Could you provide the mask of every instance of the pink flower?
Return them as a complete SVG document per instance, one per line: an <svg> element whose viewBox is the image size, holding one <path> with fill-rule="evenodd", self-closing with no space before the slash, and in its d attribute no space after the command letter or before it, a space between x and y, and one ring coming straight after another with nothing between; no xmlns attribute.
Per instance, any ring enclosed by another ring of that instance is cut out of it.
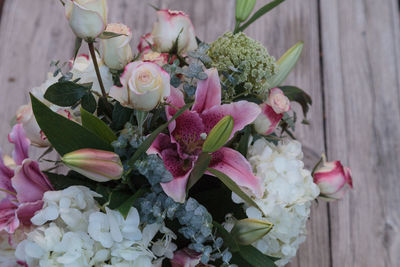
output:
<svg viewBox="0 0 400 267"><path fill-rule="evenodd" d="M260 105L262 110L261 114L257 118L254 123L255 129L258 133L263 135L267 135L271 134L275 130L283 116L283 112L284 113L290 110L290 102L288 98L284 94L281 89L277 88L272 88L269 93L268 100Z"/></svg>
<svg viewBox="0 0 400 267"><path fill-rule="evenodd" d="M275 112L275 113L279 114L290 111L290 100L286 97L281 89L277 88L272 88L269 93L268 99L267 100L267 104L271 106Z"/></svg>
<svg viewBox="0 0 400 267"><path fill-rule="evenodd" d="M173 259L170 260L172 267L196 267L200 262L201 254L198 253L192 250L186 248L175 252L174 255Z"/></svg>
<svg viewBox="0 0 400 267"><path fill-rule="evenodd" d="M142 53L148 50L151 50L151 46L153 46L154 45L153 38L151 33L147 33L147 34L141 36L140 39L137 49L138 49L139 53Z"/></svg>
<svg viewBox="0 0 400 267"><path fill-rule="evenodd" d="M321 193L321 197L327 200L336 200L341 199L349 188L353 188L351 173L350 169L347 167L343 167L340 161L327 162L323 155L323 165L315 171L313 175L314 181L319 187Z"/></svg>
<svg viewBox="0 0 400 267"><path fill-rule="evenodd" d="M244 101L221 105L221 88L218 73L216 69L210 69L205 71L208 75L208 79L198 82L194 105L191 111L186 111L173 122L170 123L169 128L170 136L164 134L160 134L149 149L148 154L157 154L163 159L165 166L172 174L174 178L171 182L161 184L166 194L178 202L184 202L186 195L186 187L189 176L199 155L202 151L202 145L205 140L201 137L209 133L212 128L224 117L228 115L232 116L234 120L234 126L231 137L238 131L242 129L247 125L254 121L260 112L260 108L256 104ZM230 148L223 147L212 154L212 158L209 167L224 173L240 186L245 187L258 197L262 195L263 191L259 179L253 174L251 166L245 158L238 152ZM167 101L172 105L166 107L167 118L170 119L177 111L176 107L181 109L185 104L183 95L180 90L171 87L171 94Z"/></svg>
<svg viewBox="0 0 400 267"><path fill-rule="evenodd" d="M167 53L163 53L155 52L151 50L146 50L143 54L142 53L141 60L145 62L150 62L155 63L162 67L163 66L166 64L171 64L176 58L176 56L170 57L171 56Z"/></svg>
<svg viewBox="0 0 400 267"><path fill-rule="evenodd" d="M5 164L2 157L0 157L0 231L5 230L9 233L13 233L21 224L27 226L31 225L30 219L36 211L42 208L43 203L42 199L44 192L54 189L45 175L40 171L38 163L28 158L28 150L30 143L24 132L23 128L21 124L16 124L9 136L9 141L15 145L13 156L14 161L17 166L14 170Z"/></svg>
<svg viewBox="0 0 400 267"><path fill-rule="evenodd" d="M153 39L155 49L159 52L170 52L174 45L177 39L178 40L177 47L177 54L184 54L189 51L197 50L197 43L193 25L190 19L184 12L180 11L174 11L165 9L157 11L157 17L158 19L156 23L154 23L151 35Z"/></svg>

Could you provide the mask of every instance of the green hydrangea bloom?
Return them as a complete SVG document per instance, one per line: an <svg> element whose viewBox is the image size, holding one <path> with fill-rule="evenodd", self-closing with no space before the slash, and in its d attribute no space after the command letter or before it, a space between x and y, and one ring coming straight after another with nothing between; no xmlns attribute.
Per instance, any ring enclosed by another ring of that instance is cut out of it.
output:
<svg viewBox="0 0 400 267"><path fill-rule="evenodd" d="M250 94L261 94L268 88L268 79L276 73L277 67L274 57L270 56L266 48L259 42L247 36L243 33L234 34L229 31L211 44L208 54L212 61L211 66L217 68L220 74L224 74L223 82L226 86L224 93L224 98L230 99L239 93ZM243 88L241 92L234 91L237 84Z"/></svg>

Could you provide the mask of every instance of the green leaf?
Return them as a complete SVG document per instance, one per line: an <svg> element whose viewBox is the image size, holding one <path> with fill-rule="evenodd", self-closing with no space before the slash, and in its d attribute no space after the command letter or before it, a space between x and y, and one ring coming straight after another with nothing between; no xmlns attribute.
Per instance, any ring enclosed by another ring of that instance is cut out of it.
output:
<svg viewBox="0 0 400 267"><path fill-rule="evenodd" d="M87 94L89 90L86 86L82 85L69 81L61 81L63 82L58 82L52 85L47 89L45 95L44 93L44 98L49 101L59 106L66 107L72 106L82 99L83 96Z"/></svg>
<svg viewBox="0 0 400 267"><path fill-rule="evenodd" d="M239 246L234 239L230 233L221 225L218 222L214 221L213 220L213 225L217 230L218 234L223 238L224 242L225 245L230 248L231 251L234 252L239 251Z"/></svg>
<svg viewBox="0 0 400 267"><path fill-rule="evenodd" d="M117 140L117 137L112 130L108 127L106 123L101 120L94 115L82 108L80 109L81 113L82 125L87 129L110 144L114 141Z"/></svg>
<svg viewBox="0 0 400 267"><path fill-rule="evenodd" d="M134 110L124 107L120 104L117 102L114 107L112 115L112 119L111 128L117 131L122 129L127 122L129 121Z"/></svg>
<svg viewBox="0 0 400 267"><path fill-rule="evenodd" d="M210 154L204 152L199 155L199 156L190 175L187 185L187 193L191 187L194 186L203 175L208 167L212 157Z"/></svg>
<svg viewBox="0 0 400 267"><path fill-rule="evenodd" d="M250 25L259 18L274 8L286 0L275 0L267 4L262 7L257 11L254 14L248 21L238 28L237 32L243 31Z"/></svg>
<svg viewBox="0 0 400 267"><path fill-rule="evenodd" d="M31 94L31 99L33 111L36 119L40 127L50 142L60 155L62 155L77 150L85 148L90 148L102 150L113 151L112 146L88 130L76 123L54 112L48 107Z"/></svg>
<svg viewBox="0 0 400 267"><path fill-rule="evenodd" d="M242 155L246 157L247 155L248 148L250 136L251 135L251 131L250 126L246 126L246 127L244 130L244 132L239 142L238 150Z"/></svg>
<svg viewBox="0 0 400 267"><path fill-rule="evenodd" d="M105 31L98 37L101 39L109 39L114 38L120 36L128 36L125 34L117 33L113 32L109 32Z"/></svg>
<svg viewBox="0 0 400 267"><path fill-rule="evenodd" d="M127 199L120 205L116 208L124 217L125 219L134 203L138 198L142 197L147 190L144 188L142 188L137 191L131 196Z"/></svg>
<svg viewBox="0 0 400 267"><path fill-rule="evenodd" d="M284 54L277 62L278 67L278 71L274 76L269 79L268 83L270 88L273 88L279 86L282 82L286 81L285 80L296 64L301 55L304 44L303 42L298 42L286 52Z"/></svg>
<svg viewBox="0 0 400 267"><path fill-rule="evenodd" d="M96 100L92 94L91 93L87 93L82 99L82 100L81 104L84 109L91 113L94 113L96 111L97 105Z"/></svg>
<svg viewBox="0 0 400 267"><path fill-rule="evenodd" d="M300 104L302 108L304 116L305 118L306 116L310 106L312 105L312 100L311 98L306 92L299 88L294 86L280 86L279 88L282 90L284 94L288 97L290 101L294 101Z"/></svg>
<svg viewBox="0 0 400 267"><path fill-rule="evenodd" d="M240 246L239 249L240 249L239 253L242 258L250 264L250 266L257 267L274 267L276 266L273 260L268 256L259 251L258 249L250 245L248 246Z"/></svg>
<svg viewBox="0 0 400 267"><path fill-rule="evenodd" d="M178 117L185 111L190 108L192 104L187 104L178 111L169 121L165 123L160 126L149 135L146 139L138 148L134 154L128 162L129 166L133 167L135 162L142 154L146 152L151 145L159 134L173 121Z"/></svg>
<svg viewBox="0 0 400 267"><path fill-rule="evenodd" d="M233 192L239 196L241 198L248 204L257 208L261 210L251 197L250 197L245 193L244 193L238 185L229 177L223 173L217 170L211 168L207 168L207 172L208 171L219 179L223 183Z"/></svg>
<svg viewBox="0 0 400 267"><path fill-rule="evenodd" d="M73 55L74 55L73 57L74 61L77 56L83 40L82 38L76 37L75 42L74 51Z"/></svg>
<svg viewBox="0 0 400 267"><path fill-rule="evenodd" d="M71 171L67 175L63 175L49 172L45 172L46 175L55 189L56 190L62 190L72 186L80 185L85 186L93 190L97 189L96 188L96 182L93 181L75 172Z"/></svg>
<svg viewBox="0 0 400 267"><path fill-rule="evenodd" d="M231 135L234 125L234 121L232 116L229 115L224 117L212 128L207 137L202 147L203 152L212 153L216 151L225 145Z"/></svg>

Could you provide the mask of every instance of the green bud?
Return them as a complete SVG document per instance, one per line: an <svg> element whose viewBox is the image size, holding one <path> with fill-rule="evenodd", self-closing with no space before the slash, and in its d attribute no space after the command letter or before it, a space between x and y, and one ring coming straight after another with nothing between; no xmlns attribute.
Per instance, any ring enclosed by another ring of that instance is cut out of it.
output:
<svg viewBox="0 0 400 267"><path fill-rule="evenodd" d="M253 10L256 3L256 0L236 0L236 20L239 22L244 22L249 16Z"/></svg>
<svg viewBox="0 0 400 267"><path fill-rule="evenodd" d="M234 125L234 121L232 116L228 115L228 116L223 117L213 128L208 135L203 145L203 152L210 153L212 153L216 151L222 147L228 140L232 132Z"/></svg>
<svg viewBox="0 0 400 267"><path fill-rule="evenodd" d="M278 72L268 81L269 85L269 88L273 88L279 86L285 80L296 64L301 55L304 44L303 42L298 42L286 52L284 54L277 62L278 68Z"/></svg>
<svg viewBox="0 0 400 267"><path fill-rule="evenodd" d="M249 219L245 219L237 221L231 232L232 236L240 245L249 245L260 239L270 232L269 231L273 228L273 224L267 221L247 218Z"/></svg>

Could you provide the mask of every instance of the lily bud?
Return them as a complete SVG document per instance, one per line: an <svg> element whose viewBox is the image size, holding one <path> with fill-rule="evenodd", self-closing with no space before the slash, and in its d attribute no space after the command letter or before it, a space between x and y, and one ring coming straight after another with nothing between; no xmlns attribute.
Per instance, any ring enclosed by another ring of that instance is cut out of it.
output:
<svg viewBox="0 0 400 267"><path fill-rule="evenodd" d="M249 16L253 10L256 3L256 0L236 0L236 20L239 22L244 22Z"/></svg>
<svg viewBox="0 0 400 267"><path fill-rule="evenodd" d="M253 219L249 218L237 221L231 232L232 235L239 244L244 245L249 245L255 242L265 236L272 229L273 225L272 223L263 220Z"/></svg>
<svg viewBox="0 0 400 267"><path fill-rule="evenodd" d="M106 182L111 180L115 180L119 179L122 175L123 171L123 167L120 159L118 155L112 152L93 149L82 149L68 153L63 156L62 160L68 167L77 172L89 178L98 182Z"/></svg>
<svg viewBox="0 0 400 267"><path fill-rule="evenodd" d="M92 41L101 34L105 30L107 23L107 0L68 0L65 4L65 14L69 22L70 26L77 37L84 39L87 41Z"/></svg>
<svg viewBox="0 0 400 267"><path fill-rule="evenodd" d="M351 172L349 168L342 165L340 161L326 162L325 156L323 156L323 165L315 171L313 175L314 183L318 185L320 189L320 197L328 201L341 199L349 188L353 188L352 181Z"/></svg>
<svg viewBox="0 0 400 267"><path fill-rule="evenodd" d="M222 147L229 139L231 135L234 126L234 122L233 117L228 115L228 116L223 117L212 129L209 133L203 145L203 151L207 153L212 153L216 151Z"/></svg>
<svg viewBox="0 0 400 267"><path fill-rule="evenodd" d="M103 58L104 62L109 68L117 70L121 70L133 59L132 50L129 43L132 38L132 33L130 29L126 25L122 24L113 23L107 25L106 32L111 32L117 34L122 34L122 35L108 39L102 39L103 47Z"/></svg>

